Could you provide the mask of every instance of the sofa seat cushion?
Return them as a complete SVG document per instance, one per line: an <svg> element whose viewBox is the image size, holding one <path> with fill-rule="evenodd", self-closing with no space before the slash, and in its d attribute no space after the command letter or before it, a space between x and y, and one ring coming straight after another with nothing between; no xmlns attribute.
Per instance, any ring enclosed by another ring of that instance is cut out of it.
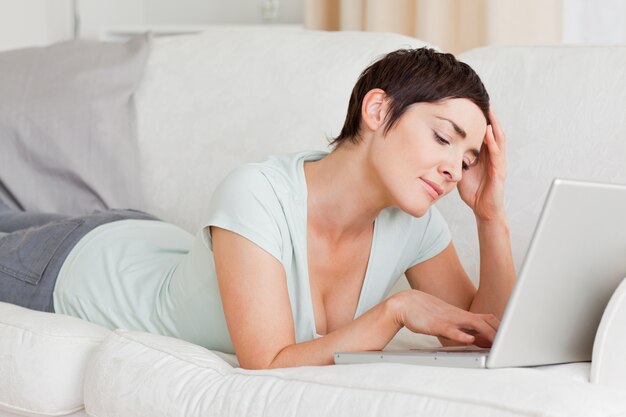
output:
<svg viewBox="0 0 626 417"><path fill-rule="evenodd" d="M38 312L10 304L0 302L0 410L11 412L23 415L48 416L69 415L83 408L83 390L84 372L88 359L95 347L100 344L110 331L101 327L76 318L57 314Z"/></svg>
<svg viewBox="0 0 626 417"><path fill-rule="evenodd" d="M179 340L137 332L116 331L109 336L97 350L88 366L85 387L85 407L88 414L100 417L123 416L127 417L264 416L386 416L413 415L462 417L467 416L613 416L626 414L626 399L620 390L588 384L589 363L523 369L479 370L383 364L348 365L252 371L232 367L216 353Z"/></svg>

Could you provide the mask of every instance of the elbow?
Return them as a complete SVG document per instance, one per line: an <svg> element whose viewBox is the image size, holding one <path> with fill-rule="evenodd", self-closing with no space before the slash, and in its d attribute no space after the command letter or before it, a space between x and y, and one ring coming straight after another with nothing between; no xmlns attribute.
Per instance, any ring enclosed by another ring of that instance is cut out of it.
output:
<svg viewBox="0 0 626 417"><path fill-rule="evenodd" d="M270 359L262 358L257 356L253 358L239 358L239 364L240 368L247 370L266 370L274 368L274 360Z"/></svg>
<svg viewBox="0 0 626 417"><path fill-rule="evenodd" d="M273 361L261 360L257 359L247 360L239 360L239 367L246 370L268 370L277 367L273 365Z"/></svg>
<svg viewBox="0 0 626 417"><path fill-rule="evenodd" d="M240 364L240 368L247 370L267 370L272 369L271 365L267 364L249 364L251 365L245 364Z"/></svg>
<svg viewBox="0 0 626 417"><path fill-rule="evenodd" d="M288 367L289 365L285 364L281 355L287 347L285 347L279 351L275 354L271 354L262 356L258 355L250 358L238 358L240 367L247 370L265 370Z"/></svg>

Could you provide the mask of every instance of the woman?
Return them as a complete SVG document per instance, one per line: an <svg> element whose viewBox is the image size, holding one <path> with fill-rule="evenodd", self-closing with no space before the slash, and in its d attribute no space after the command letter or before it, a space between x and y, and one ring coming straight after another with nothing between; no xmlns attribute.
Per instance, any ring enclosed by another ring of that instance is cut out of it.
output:
<svg viewBox="0 0 626 417"><path fill-rule="evenodd" d="M488 95L475 72L452 56L425 49L392 52L365 70L353 90L344 127L331 152L305 152L268 158L265 162L246 165L230 173L215 191L207 222L195 239L181 229L137 211L111 210L77 218L41 218L32 223L40 226L17 230L15 223L28 220L31 213L0 212L0 231L9 232L0 243L0 299L42 310L74 315L111 328L124 327L175 336L213 349L236 353L242 368L263 368L331 364L333 351L381 350L403 326L417 332L439 336L444 344L491 344L515 279L503 200L505 168L504 136L490 107ZM475 213L480 241L481 272L479 289L475 289L461 266L444 221L432 204L457 186L461 197ZM413 289L384 298L396 279L405 272ZM34 242L47 242L45 256L33 248ZM14 252L20 252L19 264L8 265Z"/></svg>

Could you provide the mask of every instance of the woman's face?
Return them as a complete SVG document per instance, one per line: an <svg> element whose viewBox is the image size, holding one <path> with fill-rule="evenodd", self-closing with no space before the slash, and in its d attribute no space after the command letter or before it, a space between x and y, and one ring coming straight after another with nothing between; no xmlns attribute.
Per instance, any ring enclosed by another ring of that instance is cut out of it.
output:
<svg viewBox="0 0 626 417"><path fill-rule="evenodd" d="M382 126L375 131L370 157L371 161L393 205L416 217L423 215L434 202L451 191L462 178L464 171L476 163L486 132L486 120L481 110L473 103L466 99L449 99L436 103L417 103L409 107L385 137Z"/></svg>

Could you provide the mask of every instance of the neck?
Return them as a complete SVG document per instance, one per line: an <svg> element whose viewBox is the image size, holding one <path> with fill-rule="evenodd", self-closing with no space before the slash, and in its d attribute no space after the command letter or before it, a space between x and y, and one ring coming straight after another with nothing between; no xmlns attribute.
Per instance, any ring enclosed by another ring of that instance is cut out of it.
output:
<svg viewBox="0 0 626 417"><path fill-rule="evenodd" d="M346 143L341 146L319 161L313 161L304 163L304 169L308 193L307 205L309 225L333 241L354 238L372 230L373 223L381 210L388 206L388 199L382 191L382 187L369 163L365 143L356 144Z"/></svg>

